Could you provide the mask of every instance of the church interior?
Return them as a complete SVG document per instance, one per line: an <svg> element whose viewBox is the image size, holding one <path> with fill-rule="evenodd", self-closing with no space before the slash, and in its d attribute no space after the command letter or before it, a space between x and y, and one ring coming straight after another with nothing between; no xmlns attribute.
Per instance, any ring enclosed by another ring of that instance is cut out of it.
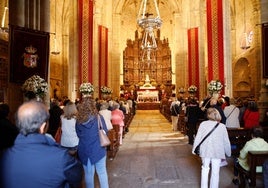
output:
<svg viewBox="0 0 268 188"><path fill-rule="evenodd" d="M193 85L197 87L195 95L200 101L208 95L208 83L212 80L219 80L223 86L221 94L237 99L250 98L256 100L262 117L268 108L268 59L267 55L268 45L268 0L146 0L67 0L63 1L51 0L20 0L14 1L0 0L0 17L1 21L0 40L0 102L9 103L12 114L25 99L21 88L26 79L34 75L38 75L46 80L49 86L48 93L43 100L48 104L52 98L62 99L66 96L73 101L81 97L79 90L80 84L90 82L95 86L94 97L101 98L101 87L106 86L112 89L112 98L128 95L134 96L138 103L159 103L163 97L178 96L185 98L189 97L188 88Z"/></svg>

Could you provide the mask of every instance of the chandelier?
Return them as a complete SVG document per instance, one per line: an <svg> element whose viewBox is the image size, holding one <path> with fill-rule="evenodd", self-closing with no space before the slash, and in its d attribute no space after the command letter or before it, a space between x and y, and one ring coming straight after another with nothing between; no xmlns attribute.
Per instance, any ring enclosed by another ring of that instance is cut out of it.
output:
<svg viewBox="0 0 268 188"><path fill-rule="evenodd" d="M147 6L149 5L147 1L148 0L142 0L138 15L137 22L138 26L143 30L142 42L141 47L142 50L152 50L157 49L157 43L156 43L154 31L160 28L162 24L162 21L160 16L159 11L156 0L152 0L154 1L154 6L155 10L149 10ZM147 12L149 11L152 11L152 13ZM156 14L156 16L155 17L152 15Z"/></svg>

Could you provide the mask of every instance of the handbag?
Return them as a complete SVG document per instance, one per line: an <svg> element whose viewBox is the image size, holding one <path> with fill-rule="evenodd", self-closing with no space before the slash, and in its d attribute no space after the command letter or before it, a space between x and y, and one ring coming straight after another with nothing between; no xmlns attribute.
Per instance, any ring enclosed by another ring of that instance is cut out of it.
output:
<svg viewBox="0 0 268 188"><path fill-rule="evenodd" d="M195 154L199 156L200 154L200 146L209 135L216 129L219 124L218 122L214 127L202 140L195 148L194 151Z"/></svg>
<svg viewBox="0 0 268 188"><path fill-rule="evenodd" d="M109 146L111 143L104 129L103 128L101 120L99 114L98 117L98 129L99 133L100 145L103 147Z"/></svg>

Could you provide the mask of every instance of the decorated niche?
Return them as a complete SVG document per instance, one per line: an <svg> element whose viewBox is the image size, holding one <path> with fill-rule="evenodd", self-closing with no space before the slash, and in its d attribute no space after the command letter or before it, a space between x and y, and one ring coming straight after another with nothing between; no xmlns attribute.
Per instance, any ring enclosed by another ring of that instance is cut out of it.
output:
<svg viewBox="0 0 268 188"><path fill-rule="evenodd" d="M140 47L142 42L142 38L139 38L137 32L136 32L134 41L129 39L127 41L127 46L124 51L123 56L123 77L124 85L128 86L131 85L136 85L136 86L145 84L146 78L148 75L154 86L159 86L163 84L166 85L171 85L172 80L171 61L171 51L169 45L168 39L160 40L160 32L159 30L156 38L157 46L157 50L150 52L150 60L148 60L148 54L143 51Z"/></svg>

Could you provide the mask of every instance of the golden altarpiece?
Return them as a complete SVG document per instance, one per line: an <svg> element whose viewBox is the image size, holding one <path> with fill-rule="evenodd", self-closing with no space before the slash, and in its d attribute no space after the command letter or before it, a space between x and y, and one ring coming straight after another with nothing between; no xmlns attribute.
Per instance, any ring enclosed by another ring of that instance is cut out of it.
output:
<svg viewBox="0 0 268 188"><path fill-rule="evenodd" d="M120 88L125 92L132 92L136 95L140 91L153 92L157 91L159 96L157 100L160 100L163 94L170 95L173 87L175 87L172 83L171 53L169 45L168 39L160 40L160 30L158 30L156 39L157 45L157 49L150 51L145 51L141 49L142 40L138 35L138 31L135 32L135 40L133 41L129 39L127 41L127 46L124 51L123 56L123 81L124 85ZM152 102L157 101L152 98L148 101ZM139 96L135 96L137 98Z"/></svg>

